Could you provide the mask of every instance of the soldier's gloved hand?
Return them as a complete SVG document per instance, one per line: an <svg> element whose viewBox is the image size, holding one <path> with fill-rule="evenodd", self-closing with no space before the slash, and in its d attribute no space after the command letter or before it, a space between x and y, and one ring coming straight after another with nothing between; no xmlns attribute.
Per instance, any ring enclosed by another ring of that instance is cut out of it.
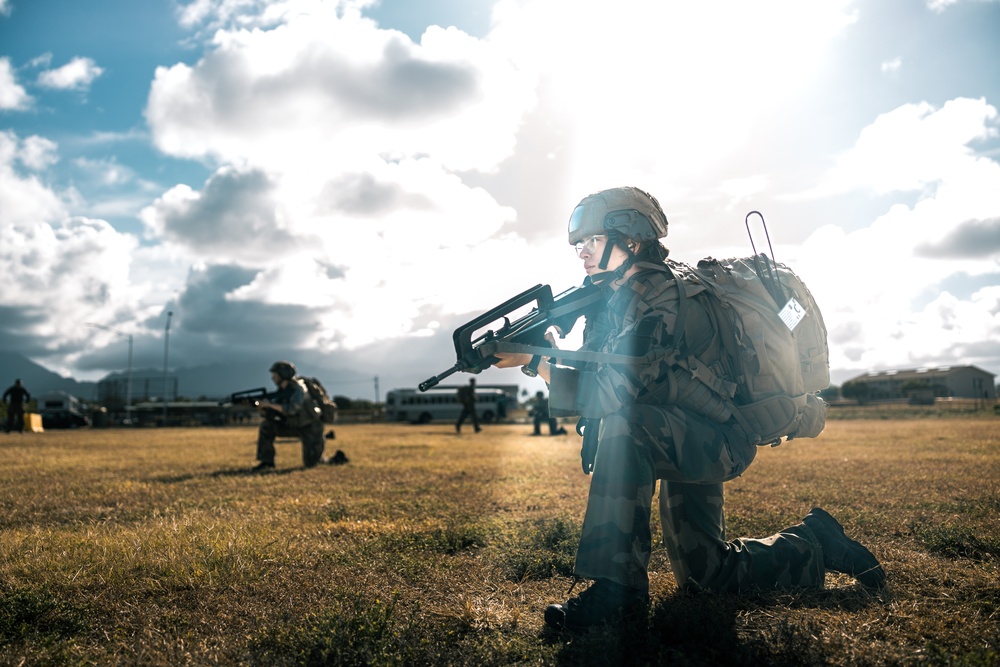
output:
<svg viewBox="0 0 1000 667"><path fill-rule="evenodd" d="M578 423L576 428L577 432L583 436L581 451L581 463L584 474L592 474L598 446L599 420L593 420L581 419Z"/></svg>

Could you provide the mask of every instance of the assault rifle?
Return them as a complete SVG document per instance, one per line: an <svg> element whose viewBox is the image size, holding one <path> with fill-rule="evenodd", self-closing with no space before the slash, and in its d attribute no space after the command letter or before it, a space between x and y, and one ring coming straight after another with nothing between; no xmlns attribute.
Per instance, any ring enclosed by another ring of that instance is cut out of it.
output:
<svg viewBox="0 0 1000 667"><path fill-rule="evenodd" d="M252 389L232 393L227 401L220 401L220 406L243 405L257 408L262 400L268 399L274 394L268 391L263 387ZM270 408L266 408L264 412L264 417L272 421L281 421L282 414Z"/></svg>
<svg viewBox="0 0 1000 667"><path fill-rule="evenodd" d="M453 338L457 361L453 366L419 384L420 391L426 391L447 377L459 371L478 373L500 360L494 354L505 352L525 352L533 355L532 362L521 369L529 378L537 375L540 348L552 348L545 335L554 326L561 337L565 337L572 329L578 319L596 302L602 298L600 288L586 281L582 286L569 289L554 297L550 286L539 284L523 292L456 329ZM512 322L510 318L514 312L534 303L534 308L527 314ZM503 325L496 330L490 329L481 334L476 334L489 325L502 321Z"/></svg>

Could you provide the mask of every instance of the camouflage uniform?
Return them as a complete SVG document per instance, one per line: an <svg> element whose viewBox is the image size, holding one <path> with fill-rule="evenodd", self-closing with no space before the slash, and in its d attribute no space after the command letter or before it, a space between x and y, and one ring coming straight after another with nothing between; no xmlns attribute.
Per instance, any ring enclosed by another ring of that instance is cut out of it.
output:
<svg viewBox="0 0 1000 667"><path fill-rule="evenodd" d="M558 425L558 420L550 415L548 398L540 391L534 397L530 415L533 417L533 435L541 435L541 427L543 423L547 424L549 435L561 435L566 433L566 429Z"/></svg>
<svg viewBox="0 0 1000 667"><path fill-rule="evenodd" d="M286 386L278 389L270 398L271 402L281 405L283 412L271 411L261 423L259 429L257 449L257 461L273 465L275 456L274 440L278 437L293 437L301 439L303 463L304 467L312 467L319 463L322 458L325 446L323 431L323 425L318 408L312 400L300 378L292 378Z"/></svg>
<svg viewBox="0 0 1000 667"><path fill-rule="evenodd" d="M683 588L734 592L754 588L822 587L825 573L820 543L808 527L800 523L766 539L726 539L723 506L723 483L743 473L757 453L733 420L723 413L705 388L664 358L628 366L591 363L578 369L552 366L550 399L553 409L571 407L584 418L600 421L591 485L574 574L580 578L609 580L634 590L648 591L648 567L651 545L651 504L657 478L661 480L660 507L665 545L677 583ZM588 349L638 356L674 349L674 329L678 319L677 285L665 264L637 263L640 271L609 297L605 309L588 317L583 346ZM715 325L695 298L687 298L684 319L685 338L694 348L685 351L715 371L722 362ZM693 286L685 292L695 297L701 288Z"/></svg>
<svg viewBox="0 0 1000 667"><path fill-rule="evenodd" d="M13 385L6 389L2 396L2 400L8 404L7 411L7 417L5 429L8 433L16 429L23 434L25 416L24 405L31 400L30 393L23 386L20 379L17 379Z"/></svg>
<svg viewBox="0 0 1000 667"><path fill-rule="evenodd" d="M481 429L476 409L475 383L472 379L468 385L461 387L457 390L457 397L458 401L462 406L461 412L455 424L455 428L457 432L461 432L461 427L467 418L471 418L474 427L474 431L478 433Z"/></svg>

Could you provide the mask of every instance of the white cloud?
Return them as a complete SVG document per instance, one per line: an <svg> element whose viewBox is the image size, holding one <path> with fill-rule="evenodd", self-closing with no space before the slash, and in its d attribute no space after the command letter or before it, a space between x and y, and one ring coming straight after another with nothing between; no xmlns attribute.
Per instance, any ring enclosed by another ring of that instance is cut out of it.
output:
<svg viewBox="0 0 1000 667"><path fill-rule="evenodd" d="M89 336L82 324L85 320L113 321L123 313L132 313L141 301L143 289L131 283L129 272L132 253L138 245L134 236L119 233L106 221L69 216L72 194L54 192L34 174L25 176L17 170L18 163L33 169L43 169L54 161L56 144L42 137L32 136L22 140L10 131L0 133L0 272L5 278L2 302L5 324L0 340L9 348L38 353L76 347Z"/></svg>
<svg viewBox="0 0 1000 667"><path fill-rule="evenodd" d="M135 177L134 171L117 163L112 159L96 160L85 158L74 159L74 164L82 170L93 175L95 180L106 186L120 185L132 181Z"/></svg>
<svg viewBox="0 0 1000 667"><path fill-rule="evenodd" d="M198 191L183 185L172 188L142 213L149 234L201 259L212 276L234 275L222 265L247 267L256 271L247 282L227 292L226 303L305 306L318 323L311 344L320 349L354 348L379 340L404 336L428 326L421 314L429 309L453 314L508 297L511 287L501 282L472 286L457 277L474 274L498 255L541 260L543 255L520 239L501 233L516 215L482 189L470 186L450 171L473 169L488 173L511 154L522 117L534 105L534 75L521 71L495 47L454 29L429 28L418 45L396 31L381 30L354 9L311 3L281 3L282 24L219 30L212 51L195 64L158 69L146 112L157 146L174 155L214 159L223 165ZM219 7L204 2L191 10L207 21Z"/></svg>
<svg viewBox="0 0 1000 667"><path fill-rule="evenodd" d="M161 240L183 247L189 255L224 262L229 261L257 263L273 258L282 258L306 243L306 239L298 239L288 228L289 222L279 198L275 196L275 185L267 174L258 170L241 171L224 167L212 177L200 193L185 185L175 186L142 211L141 216L150 233Z"/></svg>
<svg viewBox="0 0 1000 667"><path fill-rule="evenodd" d="M37 80L38 85L48 88L67 90L86 90L94 80L103 73L103 69L97 65L93 59L84 57L74 57L71 61L61 67L40 73Z"/></svg>
<svg viewBox="0 0 1000 667"><path fill-rule="evenodd" d="M993 161L976 155L971 145L977 141L998 136L998 111L984 99L957 98L946 103L938 109L928 103L908 104L881 115L861 132L854 146L837 158L835 166L816 189L800 196L805 197L827 196L844 193L854 189L867 189L877 194L923 190L944 181L955 184L966 178L978 179L976 174L982 171L990 172L997 167Z"/></svg>
<svg viewBox="0 0 1000 667"><path fill-rule="evenodd" d="M883 61L880 66L883 73L893 75L898 74L902 66L902 60L900 57L896 57L889 60Z"/></svg>
<svg viewBox="0 0 1000 667"><path fill-rule="evenodd" d="M10 15L12 8L11 4L10 4L9 0L0 0L0 15Z"/></svg>
<svg viewBox="0 0 1000 667"><path fill-rule="evenodd" d="M102 259L110 264L130 252L130 301L120 299L119 276L91 281L93 294L108 284L109 321L162 321L163 303L175 309L176 341L187 365L267 340L278 321L289 334L282 344L300 351L339 352L346 363L385 363L384 353L418 338L447 341L449 326L541 281L564 290L583 276L563 234L565 217L581 195L620 183L646 187L663 201L680 251L722 255L721 220L732 221L736 242L743 241L741 209L778 202L774 191L791 189L789 173L823 155L811 146L793 146L777 125L795 109L815 108L823 74L841 65L836 50L857 16L851 0L699 3L603 2L504 1L496 5L492 32L482 39L432 25L417 42L360 16L366 2L195 0L179 7L181 24L214 36L200 59L159 67L151 84L145 114L153 143L170 157L200 161L213 171L205 183L174 184L142 208L143 244L126 235L106 237L118 250ZM996 109L985 100L957 99L937 108L924 102L901 106L871 121L816 188L791 203L806 211L812 197L908 193L907 203L837 228L809 220L794 232L806 245L777 249L813 288L831 328L835 368L856 369L973 354L976 340L996 340L996 290L955 291L929 299L939 280L962 271L982 285L997 268L997 255L982 246L1000 219L992 194L1000 190L997 163L974 149L996 133ZM0 136L0 221L16 220L32 243L52 242L68 209L87 206L14 169L41 169L56 147ZM138 177L107 157L72 162L111 189ZM89 220L62 231L59 246L109 232ZM863 65L874 80L898 70L902 62L867 60ZM411 368L447 366L446 359L408 359ZM94 135L86 146L137 137ZM82 277L97 270L85 263Z"/></svg>
<svg viewBox="0 0 1000 667"><path fill-rule="evenodd" d="M35 68L47 68L51 63L53 56L52 52L45 52L28 61L28 67Z"/></svg>
<svg viewBox="0 0 1000 667"><path fill-rule="evenodd" d="M927 7L933 11L938 12L942 12L950 6L957 4L961 0L926 0Z"/></svg>
<svg viewBox="0 0 1000 667"><path fill-rule="evenodd" d="M612 12L604 2L576 2L568 13L563 2L544 0L530 3L502 2L495 11L497 27L489 39L517 57L522 68L537 68L558 105L559 120L565 119L574 156L572 182L581 193L628 181L661 193L665 183L676 187L723 165L747 143L758 121L809 84L810 73L824 58L832 40L854 19L849 2L799 3L653 3L631 0L616 3Z"/></svg>
<svg viewBox="0 0 1000 667"><path fill-rule="evenodd" d="M30 107L33 100L23 87L17 83L16 75L9 58L0 56L0 110L23 110Z"/></svg>
<svg viewBox="0 0 1000 667"><path fill-rule="evenodd" d="M67 213L60 197L41 182L35 174L24 176L15 169L15 162L39 160L44 161L43 155L49 155L47 140L33 137L23 142L12 131L0 132L0 223L6 225L61 220Z"/></svg>
<svg viewBox="0 0 1000 667"><path fill-rule="evenodd" d="M881 116L862 131L852 151L842 155L825 184L833 191L867 187L880 193L918 190L922 197L912 206L897 204L870 225L851 231L829 225L815 232L798 252L796 263L819 302L831 332L833 367L854 370L947 363L984 341L997 340L996 290L990 288L963 299L936 288L946 277L962 273L974 276L996 274L1000 265L1000 237L989 241L1000 219L1000 164L977 154L969 147L979 139L995 136L996 110L984 101L959 98L936 110L928 105L908 105ZM932 290L941 295L923 308L913 309L923 295Z"/></svg>
<svg viewBox="0 0 1000 667"><path fill-rule="evenodd" d="M237 15L247 2L188 4L187 22L225 22L214 38L214 49L193 65L180 64L157 70L146 112L156 145L172 155L213 159L246 173L265 168L269 181L255 193L283 206L258 202L255 221L278 235L268 250L275 262L299 249L290 239L306 239L322 265L339 267L363 300L373 301L370 290L392 282L404 300L413 297L420 305L448 301L450 311L475 308L468 286L453 283L447 295L440 288L469 265L468 256L489 262L487 253L536 255L519 238L503 234L516 220L513 212L449 172L471 170L491 174L512 155L519 130L544 89L553 136L566 132L564 158L573 172L553 189L544 190L562 217L585 192L623 182L676 183L737 151L756 119L802 84L830 41L853 20L847 1L808 6L786 1L764 10L727 2L732 21L720 25L717 10L626 2L616 5L612 25L604 3L580 2L569 15L559 3L541 0L523 5L504 3L495 10L497 28L483 41L452 29L429 28L417 44L360 16L359 4L275 3L264 18ZM180 185L145 212L147 227L158 235L188 223L204 257L209 248L229 261L260 264L264 250L252 236L233 237L231 225L219 217L204 221L199 209L218 189L210 182L200 194ZM733 198L758 193L767 180L755 176L731 180L726 187ZM567 287L581 277L572 260L557 281ZM363 261L359 247L385 260L391 268ZM756 35L754 50L736 49L748 31ZM795 21L796 31L778 30L776 18ZM558 235L553 251L573 259ZM264 283L281 290L276 272ZM229 241L245 238L246 253ZM746 112L731 113L737 99ZM600 34L600 40L573 37Z"/></svg>
<svg viewBox="0 0 1000 667"><path fill-rule="evenodd" d="M36 348L59 345L69 340L79 341L86 338L82 322L89 320L104 321L131 307L135 293L129 285L130 254L135 246L133 237L118 233L105 221L74 218L61 223L34 222L0 226L0 269L6 277L3 302L9 312L17 309L26 322L17 333L23 337L22 346ZM43 317L52 304L58 304L58 317Z"/></svg>
<svg viewBox="0 0 1000 667"><path fill-rule="evenodd" d="M40 171L56 163L59 159L56 153L58 147L55 142L43 137L32 135L23 140L17 158L27 167L33 170Z"/></svg>
<svg viewBox="0 0 1000 667"><path fill-rule="evenodd" d="M962 0L926 0L927 7L933 11L939 13L943 12L952 6L964 1ZM999 0L963 0L967 2L971 1L972 2L987 3L996 2Z"/></svg>
<svg viewBox="0 0 1000 667"><path fill-rule="evenodd" d="M274 171L307 173L356 170L360 166L383 161L382 156L404 157L429 156L451 169L490 169L511 153L517 125L532 102L533 81L493 48L456 30L429 29L419 45L398 32L381 30L353 11L340 16L326 4L307 15L293 14L282 25L269 29L218 31L213 50L193 66L181 64L157 70L146 113L157 146L170 154L187 157L213 156L221 162L261 164Z"/></svg>

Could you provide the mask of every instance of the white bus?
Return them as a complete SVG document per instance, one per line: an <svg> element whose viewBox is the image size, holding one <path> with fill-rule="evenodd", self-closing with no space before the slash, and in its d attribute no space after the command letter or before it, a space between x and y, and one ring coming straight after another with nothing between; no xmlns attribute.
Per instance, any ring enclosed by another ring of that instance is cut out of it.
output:
<svg viewBox="0 0 1000 667"><path fill-rule="evenodd" d="M440 420L457 421L463 406L458 402L457 393L458 387L436 387L423 392L413 389L396 389L388 392L386 398L386 420L390 422L406 422L418 424L425 424ZM476 387L476 411L480 421L484 423L490 423L507 418L508 395L501 389Z"/></svg>

